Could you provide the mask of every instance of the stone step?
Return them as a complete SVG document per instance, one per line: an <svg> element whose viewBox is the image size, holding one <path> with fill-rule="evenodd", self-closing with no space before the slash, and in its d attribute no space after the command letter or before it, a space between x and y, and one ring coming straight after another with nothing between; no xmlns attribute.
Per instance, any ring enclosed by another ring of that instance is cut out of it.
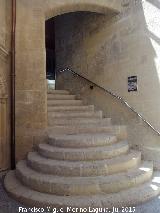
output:
<svg viewBox="0 0 160 213"><path fill-rule="evenodd" d="M80 112L87 111L94 111L94 107L93 105L89 105L87 106L49 106L48 108L48 112L63 112L72 111L76 112L76 111Z"/></svg>
<svg viewBox="0 0 160 213"><path fill-rule="evenodd" d="M141 160L141 153L136 151L131 151L130 153L116 157L111 159L95 161L67 161L48 159L44 157L43 157L36 152L31 152L29 153L27 158L28 164L29 166L37 171L44 173L49 174L60 176L95 176L108 175L120 172L122 172L135 167L138 166Z"/></svg>
<svg viewBox="0 0 160 213"><path fill-rule="evenodd" d="M61 148L52 146L48 144L39 144L38 149L38 153L43 156L47 158L49 158L57 160L79 161L87 161L102 160L112 158L123 154L127 154L129 149L129 146L127 141L122 141L118 143L108 146L102 147L82 148Z"/></svg>
<svg viewBox="0 0 160 213"><path fill-rule="evenodd" d="M56 135L59 134L78 134L84 134L103 133L108 133L110 135L116 135L118 139L124 139L124 141L127 137L127 135L126 126L93 126L64 126L60 125L62 126L57 126L49 127L47 128L48 134L52 133Z"/></svg>
<svg viewBox="0 0 160 213"><path fill-rule="evenodd" d="M147 159L148 160L153 161L154 169L156 170L160 170L160 148L158 142L157 145L153 145L153 144L149 146L147 145L145 145L138 148L140 149L142 153L143 159Z"/></svg>
<svg viewBox="0 0 160 213"><path fill-rule="evenodd" d="M131 169L126 172L107 176L87 177L64 177L42 174L39 173L27 166L26 161L20 161L16 167L16 175L19 180L25 185L34 190L41 192L59 195L69 196L74 195L93 195L103 193L116 193L122 190L137 186L144 183L144 182L148 181L152 178L153 170L153 164L149 162L144 162L137 168Z"/></svg>
<svg viewBox="0 0 160 213"><path fill-rule="evenodd" d="M48 106L79 106L83 105L83 104L82 100L48 100L47 102Z"/></svg>
<svg viewBox="0 0 160 213"><path fill-rule="evenodd" d="M55 112L57 113L53 112L49 112L48 114L48 118L54 119L55 118L65 118L63 119L68 118L100 118L98 119L102 118L102 111L98 111L94 112Z"/></svg>
<svg viewBox="0 0 160 213"><path fill-rule="evenodd" d="M60 90L48 89L48 94L52 94L63 95L65 94L66 95L70 94L70 92L66 90Z"/></svg>
<svg viewBox="0 0 160 213"><path fill-rule="evenodd" d="M67 212L72 211L70 208L74 208L73 210L74 212L75 208L82 209L86 210L90 212L97 208L102 208L113 209L113 207L119 208L135 206L144 202L146 202L160 194L160 185L159 180L160 176L160 172L154 172L152 180L143 184L130 188L126 190L123 190L118 193L109 193L111 194L102 193L91 196L86 195L80 196L64 196L50 195L52 194L38 192L22 185L15 175L15 171L10 171L7 175L4 182L5 187L10 196L15 199L19 202L21 202L26 205L29 206L43 207L44 208L49 206L52 208L57 208L59 211L63 207L63 212ZM134 211L135 207L133 207Z"/></svg>
<svg viewBox="0 0 160 213"><path fill-rule="evenodd" d="M48 94L47 97L48 100L75 100L76 98L76 96L75 95L61 94Z"/></svg>
<svg viewBox="0 0 160 213"><path fill-rule="evenodd" d="M111 118L105 118L101 119L95 118L54 118L54 119L49 117L48 120L48 125L51 126L58 125L56 126L63 125L61 126L65 125L69 126L76 125L95 125L93 124L100 126L98 125L102 126L111 125Z"/></svg>
<svg viewBox="0 0 160 213"><path fill-rule="evenodd" d="M112 144L117 143L117 139L116 136L112 136L107 134L87 134L69 135L57 135L57 136L51 133L51 134L48 135L48 143L54 146L66 148L80 148L95 147L111 145Z"/></svg>

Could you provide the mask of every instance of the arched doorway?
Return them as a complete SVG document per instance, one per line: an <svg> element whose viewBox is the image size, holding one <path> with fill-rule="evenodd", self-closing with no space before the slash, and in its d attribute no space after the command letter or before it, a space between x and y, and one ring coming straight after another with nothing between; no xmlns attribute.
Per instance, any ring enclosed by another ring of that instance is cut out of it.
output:
<svg viewBox="0 0 160 213"><path fill-rule="evenodd" d="M74 14L77 14L82 17L83 20L84 18L83 16L87 16L85 18L88 19L88 15L99 14L99 15L106 14L112 14L112 15L118 12L117 8L114 8L112 3L112 9L111 6L108 2L103 2L97 3L94 1L87 2L89 1L81 2L83 1L72 2L62 3L61 5L57 5L57 7L51 8L51 6L52 2L48 1L49 9L46 9L46 14L45 12L46 17L45 26L45 36L46 58L46 74L49 85L53 88L55 88L56 69L59 67L59 64L56 64L56 58L59 57L57 53L57 43L63 43L62 38L58 40L57 38L59 33L57 29L58 28L59 29L57 22L59 21L59 17L62 17L60 25L64 28L64 32L63 33L67 35L66 31L69 29L65 28L65 24L71 25L73 24L71 20L70 23L66 23L62 20L68 19L70 15L70 19L78 18L76 17L78 16ZM82 24L80 22L78 23L77 21L77 25L78 25ZM62 57L61 60L63 60Z"/></svg>
<svg viewBox="0 0 160 213"><path fill-rule="evenodd" d="M94 37L94 34L96 34L96 31L103 20L104 16L102 14L90 12L80 11L82 12L72 12L63 14L49 19L45 21L45 36L46 58L46 75L48 83L49 88L55 89L55 83L58 82L58 77L56 80L56 74L58 75L60 70L64 69L67 67L78 67L79 69L83 69L87 63L84 59L87 59L85 45L85 41L90 33L90 37ZM96 38L95 41L96 43Z"/></svg>
<svg viewBox="0 0 160 213"><path fill-rule="evenodd" d="M36 1L18 1L17 7L20 8L19 13L17 13L16 45L16 116L16 159L19 160L25 157L26 153L31 150L33 146L46 138L45 128L47 127L47 96L46 73L46 58L45 35L45 21L56 16L68 13L81 11L92 12L102 14L107 14L110 12L117 14L120 10L121 4L119 0L112 1L108 0L96 1L98 0L84 0L86 1L78 0L73 1L71 0L64 0L60 1L54 0L45 0L40 0Z"/></svg>
<svg viewBox="0 0 160 213"><path fill-rule="evenodd" d="M47 0L45 6L44 10L45 14L45 18L46 20L66 13L82 11L99 13L102 14L107 14L108 12L112 12L116 14L120 12L122 8L121 3L121 1L117 0L112 1L108 0L98 0L100 1L94 0L74 0L76 1L68 0L63 0L60 2L49 0Z"/></svg>
<svg viewBox="0 0 160 213"><path fill-rule="evenodd" d="M55 81L56 75L55 71L56 65L56 60L55 43L55 26L54 19L50 19L45 22L45 36L46 54L46 75L48 84L49 86L55 89Z"/></svg>

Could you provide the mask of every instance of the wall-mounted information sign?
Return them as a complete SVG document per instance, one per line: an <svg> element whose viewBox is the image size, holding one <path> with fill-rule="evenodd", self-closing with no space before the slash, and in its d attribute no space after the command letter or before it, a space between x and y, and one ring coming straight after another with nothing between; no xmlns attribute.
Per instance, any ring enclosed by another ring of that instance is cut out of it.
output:
<svg viewBox="0 0 160 213"><path fill-rule="evenodd" d="M131 76L129 77L128 78L128 92L137 91L138 90L137 81L137 76Z"/></svg>

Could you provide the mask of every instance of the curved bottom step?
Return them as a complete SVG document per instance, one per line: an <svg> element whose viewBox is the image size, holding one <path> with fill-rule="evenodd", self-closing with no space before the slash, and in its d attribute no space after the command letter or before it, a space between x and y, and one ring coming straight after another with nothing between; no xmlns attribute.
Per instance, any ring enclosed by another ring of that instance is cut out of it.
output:
<svg viewBox="0 0 160 213"><path fill-rule="evenodd" d="M66 177L56 176L44 174L39 173L27 166L27 161L20 161L16 167L16 177L26 186L32 189L43 193L54 194L62 196L92 195L103 193L114 193L137 186L151 180L153 173L153 166L151 162L144 162L138 167L134 169L131 169L126 172L112 175L92 177Z"/></svg>
<svg viewBox="0 0 160 213"><path fill-rule="evenodd" d="M62 196L50 195L45 193L41 193L30 189L24 186L17 180L15 175L15 171L10 171L6 176L4 183L5 187L8 192L12 197L20 202L29 206L43 207L44 208L49 206L52 208L63 208L64 212L70 208L76 208L80 209L81 208L105 208L112 209L113 207L120 208L123 206L134 206L147 201L160 194L160 172L155 172L152 180L140 186L125 190L118 193L106 194L100 194L92 196Z"/></svg>

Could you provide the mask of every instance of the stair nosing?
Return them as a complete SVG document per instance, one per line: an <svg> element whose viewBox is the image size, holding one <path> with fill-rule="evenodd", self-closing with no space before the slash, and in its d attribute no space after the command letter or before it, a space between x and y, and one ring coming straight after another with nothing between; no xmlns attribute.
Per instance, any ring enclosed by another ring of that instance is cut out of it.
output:
<svg viewBox="0 0 160 213"><path fill-rule="evenodd" d="M53 194L55 192L59 195L63 195L63 193L69 193L74 195L86 193L84 194L92 194L92 195L100 192L111 193L120 192L118 191L124 190L128 188L142 184L149 180L152 176L153 172L153 164L150 164L152 163L146 161L142 163L139 167L117 174L110 175L106 176L86 177L68 177L49 175L45 174L41 174L38 172L27 166L27 162L25 161L21 161L17 164L16 169L16 175L19 180L25 185L34 189L35 190L39 191ZM74 187L78 188L85 187L89 187L88 191L87 192L83 189L85 191L81 192L81 190L77 193L74 192ZM62 192L59 192L58 184L59 186L63 188ZM89 188L93 185L94 189L94 190ZM115 189L115 185L117 185L117 189ZM46 184L49 188L46 189ZM36 187L35 184L35 180L36 182ZM137 180L140 179L141 177L141 180ZM106 187L107 184L107 189ZM41 186L40 188L38 187ZM43 190L42 188L43 185ZM114 186L113 188L111 187Z"/></svg>
<svg viewBox="0 0 160 213"><path fill-rule="evenodd" d="M154 197L160 194L160 184L152 180L137 187L129 188L131 189L124 190L118 193L105 194L105 193L101 194L97 194L92 196L62 196L52 195L45 193L41 193L34 190L28 188L21 184L19 180L16 179L14 171L10 171L7 175L4 181L5 188L11 196L15 199L28 205L32 205L40 207L50 206L65 209L69 206L73 207L86 208L93 207L91 208L98 207L102 207L111 209L114 206L121 208L123 206L134 206L140 203L145 202ZM160 173L154 171L153 178L156 176L160 177ZM155 185L156 191L154 188Z"/></svg>

